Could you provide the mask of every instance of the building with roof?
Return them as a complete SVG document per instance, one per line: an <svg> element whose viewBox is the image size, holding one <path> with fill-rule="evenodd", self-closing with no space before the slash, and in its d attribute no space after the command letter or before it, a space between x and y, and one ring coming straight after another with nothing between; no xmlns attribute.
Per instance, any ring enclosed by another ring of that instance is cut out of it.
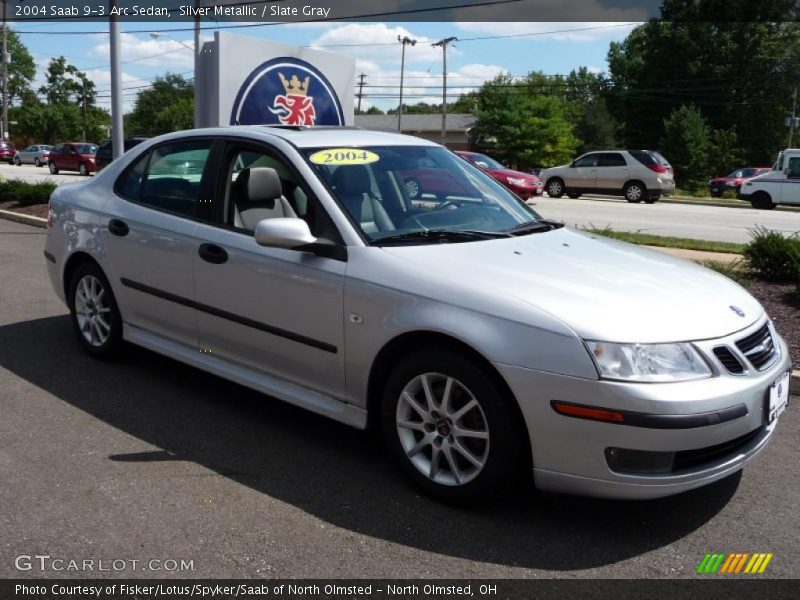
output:
<svg viewBox="0 0 800 600"><path fill-rule="evenodd" d="M436 113L432 114L402 114L402 133L417 136L441 144L441 114ZM470 146L470 133L476 122L475 115L468 113L453 113L446 116L446 147L455 150L468 150ZM397 132L398 114L374 115L356 115L355 117L355 125L361 128L375 130Z"/></svg>

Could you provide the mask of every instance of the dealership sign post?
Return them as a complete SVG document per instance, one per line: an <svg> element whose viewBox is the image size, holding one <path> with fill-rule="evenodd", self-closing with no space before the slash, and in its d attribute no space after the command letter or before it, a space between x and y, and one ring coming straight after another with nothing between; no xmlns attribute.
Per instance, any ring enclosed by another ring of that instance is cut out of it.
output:
<svg viewBox="0 0 800 600"><path fill-rule="evenodd" d="M204 44L199 59L196 86L196 127L261 124L310 126L317 125L354 125L354 111L355 60L350 57L217 31L213 41Z"/></svg>

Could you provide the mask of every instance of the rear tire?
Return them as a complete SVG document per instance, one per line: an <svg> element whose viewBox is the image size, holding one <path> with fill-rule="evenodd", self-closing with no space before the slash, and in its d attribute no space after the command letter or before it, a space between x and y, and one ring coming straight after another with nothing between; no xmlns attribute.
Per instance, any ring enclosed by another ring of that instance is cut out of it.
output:
<svg viewBox="0 0 800 600"><path fill-rule="evenodd" d="M768 193L761 191L754 193L751 199L751 204L753 208L758 209L767 210L771 210L775 208L776 204L772 201L771 197Z"/></svg>
<svg viewBox="0 0 800 600"><path fill-rule="evenodd" d="M88 176L89 174L87 167L86 167L85 163L80 163L79 168L79 174L82 176Z"/></svg>
<svg viewBox="0 0 800 600"><path fill-rule="evenodd" d="M639 203L645 199L647 192L646 187L641 182L629 182L624 189L624 198L630 203Z"/></svg>
<svg viewBox="0 0 800 600"><path fill-rule="evenodd" d="M53 175L55 175L59 173L59 169L57 167L53 162L49 162L48 164L50 173Z"/></svg>
<svg viewBox="0 0 800 600"><path fill-rule="evenodd" d="M445 350L425 349L401 359L386 380L381 403L381 420L384 439L392 456L412 482L425 492L442 500L461 503L483 502L497 497L507 491L512 484L521 480L520 472L527 446L524 442L525 429L507 394L486 371L484 367L457 353Z"/></svg>
<svg viewBox="0 0 800 600"><path fill-rule="evenodd" d="M559 178L554 178L548 181L546 187L548 195L553 198L559 198L563 196L565 192L564 181Z"/></svg>
<svg viewBox="0 0 800 600"><path fill-rule="evenodd" d="M37 168L42 166L42 164L39 158L37 156L34 160L34 164Z"/></svg>
<svg viewBox="0 0 800 600"><path fill-rule="evenodd" d="M122 333L122 319L114 296L107 278L96 263L88 261L77 266L70 279L67 295L73 328L83 348L93 357L101 359L110 359L118 356L123 346Z"/></svg>

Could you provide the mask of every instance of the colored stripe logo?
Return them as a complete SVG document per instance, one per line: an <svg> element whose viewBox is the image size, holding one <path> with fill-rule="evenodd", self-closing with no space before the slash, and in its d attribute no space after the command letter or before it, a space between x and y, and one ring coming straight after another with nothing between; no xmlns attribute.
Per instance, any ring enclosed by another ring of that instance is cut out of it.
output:
<svg viewBox="0 0 800 600"><path fill-rule="evenodd" d="M760 574L765 572L767 566L773 557L773 553L706 553L696 571L697 574Z"/></svg>

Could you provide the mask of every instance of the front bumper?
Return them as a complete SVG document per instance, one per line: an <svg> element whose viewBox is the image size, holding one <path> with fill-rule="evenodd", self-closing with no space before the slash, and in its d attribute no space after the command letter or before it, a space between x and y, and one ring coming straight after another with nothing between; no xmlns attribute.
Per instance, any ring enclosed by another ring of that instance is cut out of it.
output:
<svg viewBox="0 0 800 600"><path fill-rule="evenodd" d="M582 379L501 364L496 365L517 398L529 431L536 484L539 489L588 496L627 499L646 499L667 496L703 486L732 474L741 469L765 447L774 434L777 421L766 427L765 402L769 388L780 376L792 368L787 348L781 337L772 332L780 354L775 362L763 371L751 371L741 375L728 374L711 354L709 361L715 371L714 377L696 381L664 384L640 384ZM720 411L744 404L746 412L740 417L716 424L682 429L664 429L616 424L575 418L557 414L550 405L553 400L655 415L691 415ZM710 459L669 473L647 474L631 474L616 472L609 467L605 451L611 447L648 452L688 453L725 445L738 438L745 440L728 451L712 454ZM730 337L738 339L763 325L761 321ZM697 344L704 355L720 341L715 340Z"/></svg>

